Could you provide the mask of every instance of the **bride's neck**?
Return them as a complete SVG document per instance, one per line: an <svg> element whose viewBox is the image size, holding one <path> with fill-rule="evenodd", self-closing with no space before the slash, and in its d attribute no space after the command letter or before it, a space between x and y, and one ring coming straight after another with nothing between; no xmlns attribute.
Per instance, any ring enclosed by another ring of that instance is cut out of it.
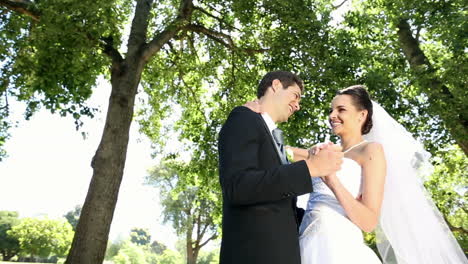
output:
<svg viewBox="0 0 468 264"><path fill-rule="evenodd" d="M349 136L342 136L341 138L341 142L342 150L345 151L364 140L362 136L363 135L355 135L351 136L351 135Z"/></svg>

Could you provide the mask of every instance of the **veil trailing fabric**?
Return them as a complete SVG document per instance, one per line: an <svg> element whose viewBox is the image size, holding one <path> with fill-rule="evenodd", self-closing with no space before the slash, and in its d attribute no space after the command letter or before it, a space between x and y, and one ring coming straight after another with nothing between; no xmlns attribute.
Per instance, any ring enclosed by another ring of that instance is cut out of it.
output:
<svg viewBox="0 0 468 264"><path fill-rule="evenodd" d="M368 135L363 136L366 140L380 143L383 147L387 164L387 172L382 205L378 228L376 230L377 246L384 264L456 264L468 263L467 259L448 227L443 218L423 186L424 177L430 175L433 170L429 161L430 155L423 147L404 127L395 120L378 104L373 101L373 127Z"/></svg>

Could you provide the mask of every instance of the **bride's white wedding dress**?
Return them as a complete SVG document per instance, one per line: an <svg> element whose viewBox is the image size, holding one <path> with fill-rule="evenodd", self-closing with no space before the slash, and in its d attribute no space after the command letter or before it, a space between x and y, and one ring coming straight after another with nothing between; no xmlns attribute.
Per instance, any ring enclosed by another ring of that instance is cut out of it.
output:
<svg viewBox="0 0 468 264"><path fill-rule="evenodd" d="M373 251L364 243L362 231L353 223L348 219L344 210L332 192L320 178L312 178L313 188L314 192L310 194L305 214L299 230L300 236L301 264L351 264L355 263L364 264L382 263ZM355 161L348 158L344 158L341 170L337 172L337 176L345 187L354 197L358 197L361 193L361 166Z"/></svg>

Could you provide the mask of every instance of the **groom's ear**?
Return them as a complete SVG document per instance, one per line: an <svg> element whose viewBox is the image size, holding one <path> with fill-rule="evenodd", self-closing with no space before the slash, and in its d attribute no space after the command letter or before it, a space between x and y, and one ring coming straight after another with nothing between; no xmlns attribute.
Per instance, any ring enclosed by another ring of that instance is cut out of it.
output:
<svg viewBox="0 0 468 264"><path fill-rule="evenodd" d="M282 85L280 81L281 80L275 79L272 82L272 83L271 87L274 93L275 92L279 90L277 89L281 89Z"/></svg>

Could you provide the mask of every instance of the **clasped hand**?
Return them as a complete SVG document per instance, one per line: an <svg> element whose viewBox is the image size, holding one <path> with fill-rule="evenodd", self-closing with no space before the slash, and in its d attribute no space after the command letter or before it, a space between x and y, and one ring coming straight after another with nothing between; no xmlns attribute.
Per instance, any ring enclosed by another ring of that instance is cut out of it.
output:
<svg viewBox="0 0 468 264"><path fill-rule="evenodd" d="M331 142L326 143L320 143L309 149L308 153L309 153L307 160L306 160L309 166L312 166L311 173L311 177L325 177L330 175L330 179L326 179L322 178L326 181L334 180L333 175L340 169L343 162L343 154L341 146L335 144Z"/></svg>

